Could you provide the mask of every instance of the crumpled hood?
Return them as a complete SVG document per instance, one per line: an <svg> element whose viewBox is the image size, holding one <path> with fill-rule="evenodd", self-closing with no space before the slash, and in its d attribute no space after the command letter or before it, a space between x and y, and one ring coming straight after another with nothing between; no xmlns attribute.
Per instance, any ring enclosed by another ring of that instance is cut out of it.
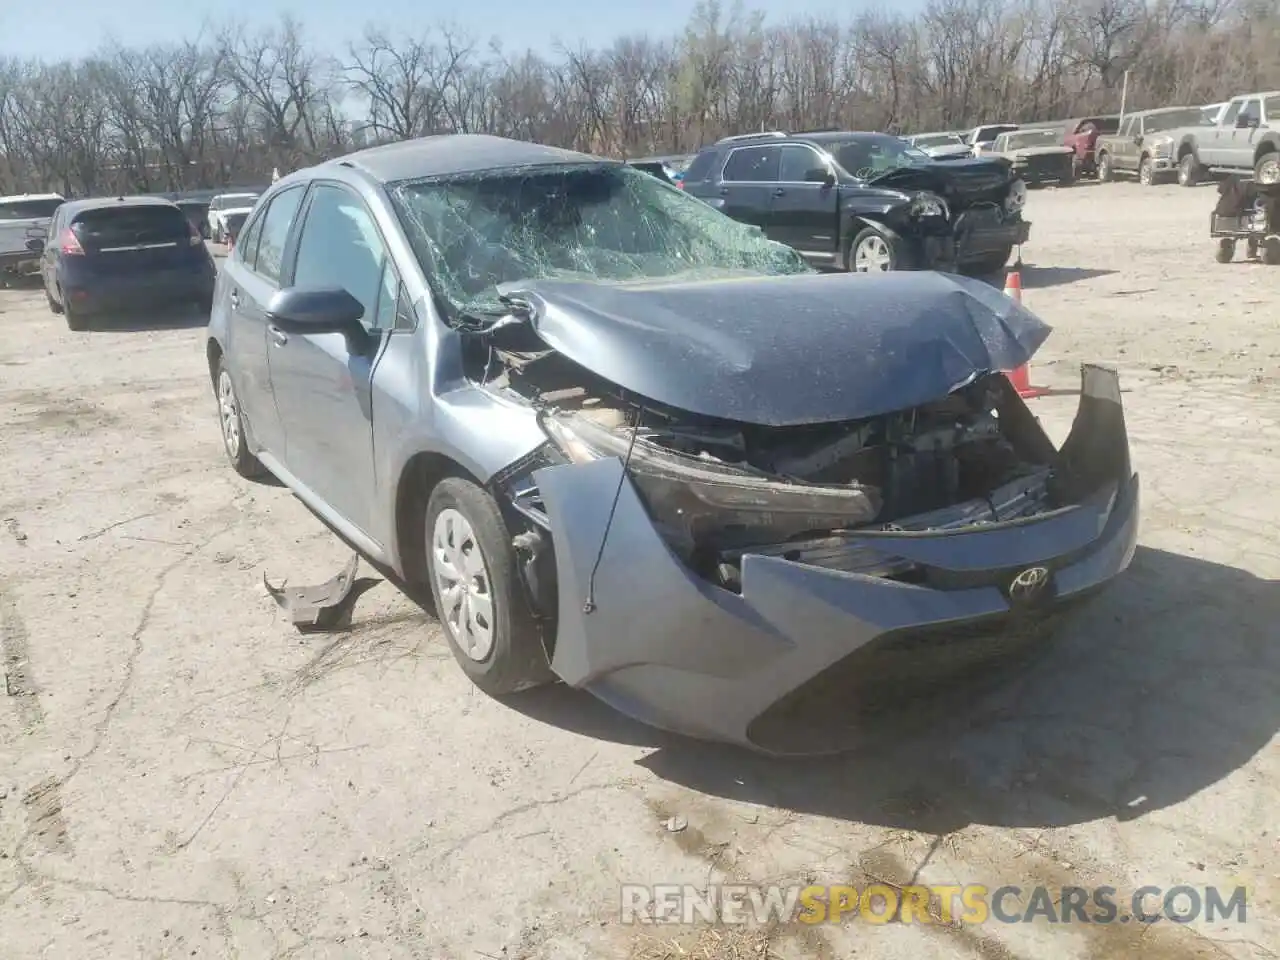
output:
<svg viewBox="0 0 1280 960"><path fill-rule="evenodd" d="M573 361L640 397L696 414L754 424L780 426L859 419L911 408L943 397L985 373L1013 369L1027 362L1052 331L1048 325L983 281L932 272L893 272L877 275L834 274L633 283L545 280L508 283L500 291L533 307L532 328L544 342Z"/></svg>
<svg viewBox="0 0 1280 960"><path fill-rule="evenodd" d="M954 159L936 159L929 163L892 170L870 181L870 185L877 188L892 188L906 192L924 190L939 194L950 201L974 198L979 195L1003 198L1012 179L1009 161L997 158L980 158Z"/></svg>

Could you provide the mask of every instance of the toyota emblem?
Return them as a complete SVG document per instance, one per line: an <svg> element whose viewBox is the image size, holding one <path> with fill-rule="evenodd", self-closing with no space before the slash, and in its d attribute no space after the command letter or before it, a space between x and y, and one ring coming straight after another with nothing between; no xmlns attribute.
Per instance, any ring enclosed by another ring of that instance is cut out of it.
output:
<svg viewBox="0 0 1280 960"><path fill-rule="evenodd" d="M1016 575L1012 580L1009 587L1009 594L1011 601L1025 603L1035 598L1049 582L1049 571L1046 567L1037 566L1025 569Z"/></svg>

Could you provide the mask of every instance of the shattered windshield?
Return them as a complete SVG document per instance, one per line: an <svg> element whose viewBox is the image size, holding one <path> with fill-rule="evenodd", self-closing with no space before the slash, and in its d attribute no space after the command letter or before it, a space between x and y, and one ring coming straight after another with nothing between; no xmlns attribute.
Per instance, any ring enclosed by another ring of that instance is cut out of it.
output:
<svg viewBox="0 0 1280 960"><path fill-rule="evenodd" d="M457 315L504 312L496 286L508 282L554 278L618 282L651 279L686 279L736 275L778 275L814 272L795 251L718 212L714 208L643 171L623 165L595 163L480 173L399 183L390 191L425 274Z"/></svg>
<svg viewBox="0 0 1280 960"><path fill-rule="evenodd" d="M856 178L863 180L870 180L899 169L932 163L932 158L922 150L894 137L886 135L869 135L841 143L823 143L843 169Z"/></svg>
<svg viewBox="0 0 1280 960"><path fill-rule="evenodd" d="M1188 108L1183 110L1157 114L1147 116L1143 121L1143 128L1146 133L1161 131L1166 131L1185 126L1197 126L1201 124L1204 112L1199 108Z"/></svg>

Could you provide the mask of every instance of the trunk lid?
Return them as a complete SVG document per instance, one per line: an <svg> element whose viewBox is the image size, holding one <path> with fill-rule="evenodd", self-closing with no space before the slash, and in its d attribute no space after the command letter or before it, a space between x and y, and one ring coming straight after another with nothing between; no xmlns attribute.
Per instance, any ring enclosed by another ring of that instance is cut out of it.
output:
<svg viewBox="0 0 1280 960"><path fill-rule="evenodd" d="M192 244L192 224L178 207L155 206L113 207L87 210L77 216L71 228L84 250L86 263L104 271L126 274L184 266L196 261L199 248Z"/></svg>

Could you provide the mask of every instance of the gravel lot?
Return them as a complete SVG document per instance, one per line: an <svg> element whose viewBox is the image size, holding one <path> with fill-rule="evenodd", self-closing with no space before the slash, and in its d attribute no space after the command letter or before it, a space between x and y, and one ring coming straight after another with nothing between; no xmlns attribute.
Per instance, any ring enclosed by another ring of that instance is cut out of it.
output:
<svg viewBox="0 0 1280 960"><path fill-rule="evenodd" d="M1135 463L1144 480L1144 529L1132 572L1062 635L1047 660L932 732L879 735L876 747L835 760L783 763L654 734L561 687L498 704L475 692L454 664L433 620L386 582L371 579L348 632L300 636L263 591L262 576L318 583L341 569L347 549L281 487L243 482L223 462L198 317L174 317L78 335L46 311L40 291L0 291L0 620L8 695L0 699L0 953L5 959L170 957L579 958L984 958L988 960L1259 958L1280 956L1280 681L1280 392L1280 270L1253 263L1215 264L1206 226L1214 192L1121 183L1032 192L1024 301L1057 328L1032 368L1033 381L1064 391L1032 402L1058 441L1074 413L1079 360L1102 360L1120 367ZM724 880L1113 886L1248 885L1247 922L1124 924L866 924L781 929L641 928L617 922L620 883L703 883Z"/></svg>

